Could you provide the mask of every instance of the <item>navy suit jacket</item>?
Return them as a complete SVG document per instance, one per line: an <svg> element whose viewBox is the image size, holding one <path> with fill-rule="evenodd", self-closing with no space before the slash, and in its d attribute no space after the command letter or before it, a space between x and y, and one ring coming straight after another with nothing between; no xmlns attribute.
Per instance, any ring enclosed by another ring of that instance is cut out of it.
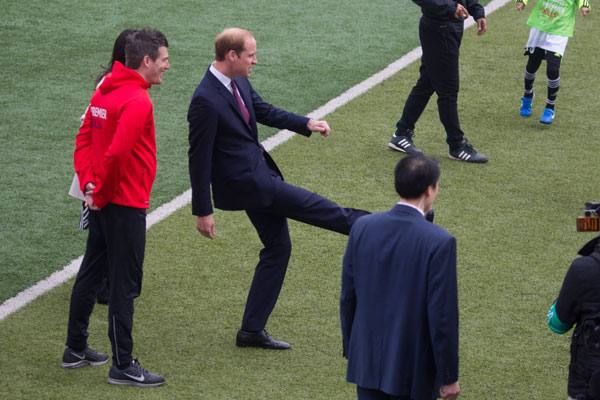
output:
<svg viewBox="0 0 600 400"><path fill-rule="evenodd" d="M347 380L363 387L382 391L391 395L404 396L419 400L436 398L441 385L458 381L458 310L456 264L456 239L442 228L426 220L417 210L405 205L397 205L388 211L362 217L352 226L343 263L340 307L344 357L348 358Z"/></svg>
<svg viewBox="0 0 600 400"><path fill-rule="evenodd" d="M309 118L290 113L265 102L253 89L247 78L235 78L236 85L250 115L250 122L246 123L236 100L226 87L208 70L195 91L188 111L189 133L189 169L192 191L192 211L195 216L206 216L213 212L210 196L210 188L211 182L215 207L226 210L261 209L271 204L278 190L282 175L272 158L262 147L258 140L257 122L269 126L293 131L309 137L311 133L307 127Z"/></svg>

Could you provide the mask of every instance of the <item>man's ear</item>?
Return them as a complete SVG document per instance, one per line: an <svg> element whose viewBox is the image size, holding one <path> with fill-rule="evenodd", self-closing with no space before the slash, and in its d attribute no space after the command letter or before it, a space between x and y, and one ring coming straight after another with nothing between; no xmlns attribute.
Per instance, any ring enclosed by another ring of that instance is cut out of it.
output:
<svg viewBox="0 0 600 400"><path fill-rule="evenodd" d="M237 56L237 52L236 54L235 50L229 50L226 54L226 59L231 62L234 61Z"/></svg>
<svg viewBox="0 0 600 400"><path fill-rule="evenodd" d="M424 193L425 197L430 197L432 194L434 190L434 186L428 186L425 191Z"/></svg>
<svg viewBox="0 0 600 400"><path fill-rule="evenodd" d="M149 55L145 55L142 60L142 64L147 68L151 65L150 64L151 59Z"/></svg>

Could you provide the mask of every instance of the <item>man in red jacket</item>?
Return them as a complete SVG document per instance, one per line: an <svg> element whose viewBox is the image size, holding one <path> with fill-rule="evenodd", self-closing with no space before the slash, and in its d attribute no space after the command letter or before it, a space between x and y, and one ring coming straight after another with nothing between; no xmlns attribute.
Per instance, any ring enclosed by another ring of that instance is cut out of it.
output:
<svg viewBox="0 0 600 400"><path fill-rule="evenodd" d="M96 295L103 278L107 277L110 283L109 306L109 334L113 355L113 361L107 382L118 385L157 386L165 384L165 379L142 368L132 356L133 342L131 334L133 323L134 298L141 293L146 224L146 210L149 205L149 197L156 171L156 147L152 104L147 91L151 86L161 84L163 72L169 68L167 39L160 31L143 29L128 37L126 47L126 67L117 62L93 95L83 123L77 136L74 157L75 169L90 212L89 219L89 233L85 255L74 285L71 297L67 340L62 363L63 368L73 369L88 365L102 365L108 362L108 356L94 351L87 346L89 317L93 309Z"/></svg>

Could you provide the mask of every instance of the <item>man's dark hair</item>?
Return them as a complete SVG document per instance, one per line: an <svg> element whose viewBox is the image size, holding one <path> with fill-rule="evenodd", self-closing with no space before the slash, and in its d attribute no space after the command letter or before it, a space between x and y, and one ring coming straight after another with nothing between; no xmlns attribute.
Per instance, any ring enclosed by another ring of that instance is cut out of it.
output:
<svg viewBox="0 0 600 400"><path fill-rule="evenodd" d="M440 170L437 164L438 161L427 157L421 154L415 154L406 156L399 161L396 166L394 171L395 181L395 188L397 192L402 198L409 199L414 199L418 198L425 192L428 187L437 185L440 174Z"/></svg>
<svg viewBox="0 0 600 400"><path fill-rule="evenodd" d="M159 31L148 28L144 28L128 36L125 49L126 57L126 67L132 69L137 69L145 56L149 56L154 62L158 56L158 49L161 47L168 47L168 42L165 36Z"/></svg>

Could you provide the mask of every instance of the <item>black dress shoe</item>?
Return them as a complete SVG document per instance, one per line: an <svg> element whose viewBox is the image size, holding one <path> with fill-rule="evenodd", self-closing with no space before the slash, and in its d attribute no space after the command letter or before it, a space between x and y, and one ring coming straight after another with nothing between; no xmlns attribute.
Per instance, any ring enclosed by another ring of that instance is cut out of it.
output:
<svg viewBox="0 0 600 400"><path fill-rule="evenodd" d="M257 347L266 349L285 350L291 348L290 344L282 341L278 341L270 337L270 335L264 330L257 332L252 332L241 330L239 330L237 334L236 341L236 345L239 347Z"/></svg>

